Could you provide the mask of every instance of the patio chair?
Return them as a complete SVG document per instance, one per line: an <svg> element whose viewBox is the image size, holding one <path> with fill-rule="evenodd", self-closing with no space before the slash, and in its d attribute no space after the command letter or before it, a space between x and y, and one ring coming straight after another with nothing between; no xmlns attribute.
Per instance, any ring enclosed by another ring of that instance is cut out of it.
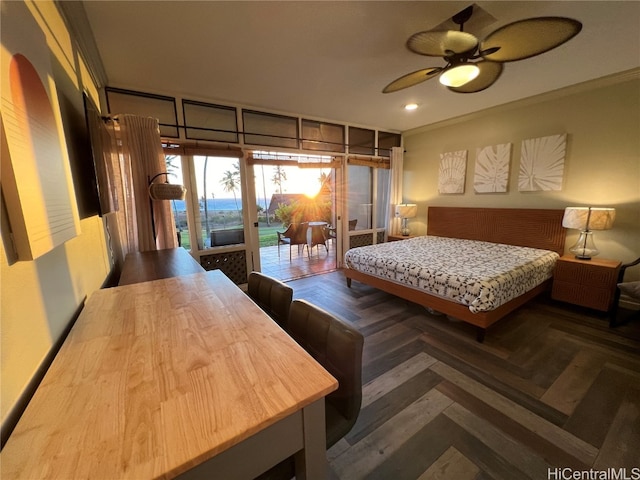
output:
<svg viewBox="0 0 640 480"><path fill-rule="evenodd" d="M337 229L330 225L328 225L324 227L324 234L327 241L332 240L336 241L337 237Z"/></svg>
<svg viewBox="0 0 640 480"><path fill-rule="evenodd" d="M291 223L284 232L276 232L278 236L278 255L280 258L280 245L289 245L290 255L290 262L292 258L291 249L293 245L298 245L299 252L301 246L303 251L305 245L308 247L307 238L307 233L308 223L299 223L297 224ZM307 251L309 256L308 248Z"/></svg>
<svg viewBox="0 0 640 480"><path fill-rule="evenodd" d="M328 252L327 240L326 229L326 222L309 222L310 235L307 234L308 248L313 249L314 246L322 245L325 246L326 251Z"/></svg>

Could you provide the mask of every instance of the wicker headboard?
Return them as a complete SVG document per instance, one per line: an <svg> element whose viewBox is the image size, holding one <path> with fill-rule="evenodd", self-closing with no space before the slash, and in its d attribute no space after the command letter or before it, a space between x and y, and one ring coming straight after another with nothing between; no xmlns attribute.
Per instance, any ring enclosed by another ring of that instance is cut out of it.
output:
<svg viewBox="0 0 640 480"><path fill-rule="evenodd" d="M431 235L484 241L552 250L562 255L564 251L565 238L566 232L562 225L563 210L549 209L470 208L449 207L428 207L428 216L427 233Z"/></svg>

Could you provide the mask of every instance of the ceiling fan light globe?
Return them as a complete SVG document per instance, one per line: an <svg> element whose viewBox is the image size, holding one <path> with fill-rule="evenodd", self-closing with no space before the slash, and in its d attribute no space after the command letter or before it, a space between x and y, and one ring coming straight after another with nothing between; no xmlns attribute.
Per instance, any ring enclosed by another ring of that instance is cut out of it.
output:
<svg viewBox="0 0 640 480"><path fill-rule="evenodd" d="M465 65L460 65L447 70L440 75L439 82L444 85L450 87L458 87L462 86L476 78L479 74L480 70L476 65L470 64L463 64Z"/></svg>

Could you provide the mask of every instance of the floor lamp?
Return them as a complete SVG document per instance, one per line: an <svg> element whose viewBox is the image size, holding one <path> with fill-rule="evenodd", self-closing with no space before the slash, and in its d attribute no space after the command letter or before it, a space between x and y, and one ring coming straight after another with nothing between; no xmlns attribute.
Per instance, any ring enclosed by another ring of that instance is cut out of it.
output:
<svg viewBox="0 0 640 480"><path fill-rule="evenodd" d="M162 172L148 179L148 187L152 227L154 242L156 238L156 230L153 209L153 200L182 200L185 198L186 190L183 185L175 184L170 184L167 178L164 183L154 183L154 180L163 175L168 176L168 172Z"/></svg>

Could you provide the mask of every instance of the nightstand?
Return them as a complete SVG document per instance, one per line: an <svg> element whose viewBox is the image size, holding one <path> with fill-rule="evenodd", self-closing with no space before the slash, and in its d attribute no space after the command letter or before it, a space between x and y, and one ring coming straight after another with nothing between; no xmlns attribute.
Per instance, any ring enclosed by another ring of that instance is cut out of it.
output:
<svg viewBox="0 0 640 480"><path fill-rule="evenodd" d="M388 242L404 240L410 238L414 238L418 235L409 235L405 236L400 234L394 234L392 235L388 235L387 240Z"/></svg>
<svg viewBox="0 0 640 480"><path fill-rule="evenodd" d="M557 261L555 269L551 296L554 299L606 312L610 309L614 296L617 278L621 263L617 260L594 258L587 260L576 259L573 255L564 255Z"/></svg>

